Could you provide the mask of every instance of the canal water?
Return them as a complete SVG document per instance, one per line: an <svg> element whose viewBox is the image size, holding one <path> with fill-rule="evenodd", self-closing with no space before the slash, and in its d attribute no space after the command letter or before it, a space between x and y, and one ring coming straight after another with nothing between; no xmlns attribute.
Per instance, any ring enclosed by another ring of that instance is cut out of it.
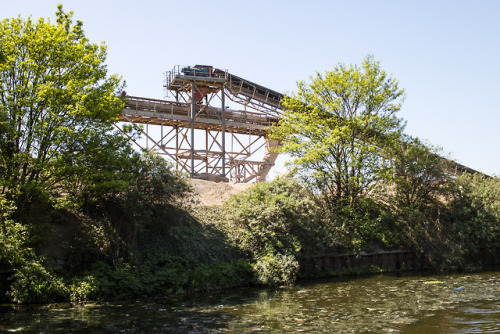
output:
<svg viewBox="0 0 500 334"><path fill-rule="evenodd" d="M172 296L119 303L73 307L62 305L13 307L6 305L0 307L0 332L45 333L223 333L294 333L298 332L331 333L500 333L500 271L436 276L376 276L338 281L326 281L301 284L294 287L273 289L243 289L205 293L188 296Z"/></svg>

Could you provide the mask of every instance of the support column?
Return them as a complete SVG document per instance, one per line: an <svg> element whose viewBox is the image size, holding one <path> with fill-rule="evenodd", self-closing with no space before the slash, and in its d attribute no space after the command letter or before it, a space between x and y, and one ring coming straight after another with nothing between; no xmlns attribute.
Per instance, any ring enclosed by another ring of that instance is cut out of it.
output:
<svg viewBox="0 0 500 334"><path fill-rule="evenodd" d="M160 136L161 140L161 144L162 148L164 146L163 143L164 136L163 135L163 121L162 119L160 127L161 131L161 138Z"/></svg>
<svg viewBox="0 0 500 334"><path fill-rule="evenodd" d="M209 131L208 127L205 131L206 138L205 139L206 144L205 147L205 160L206 158L205 165L205 173L208 174L209 172L209 147L210 149L209 142Z"/></svg>
<svg viewBox="0 0 500 334"><path fill-rule="evenodd" d="M225 97L224 86L222 86L221 93L222 116L222 138L221 142L222 146L222 175L224 178L226 177L225 166L226 163L225 158L226 151L225 146Z"/></svg>
<svg viewBox="0 0 500 334"><path fill-rule="evenodd" d="M176 165L176 170L179 171L179 128L177 124L175 127L176 135L175 133L176 147L175 145L176 151L175 155Z"/></svg>
<svg viewBox="0 0 500 334"><path fill-rule="evenodd" d="M194 80L191 84L191 116L190 120L191 124L191 177L193 177L195 173L194 168L194 151L195 153L194 146L194 129L195 109L195 87Z"/></svg>

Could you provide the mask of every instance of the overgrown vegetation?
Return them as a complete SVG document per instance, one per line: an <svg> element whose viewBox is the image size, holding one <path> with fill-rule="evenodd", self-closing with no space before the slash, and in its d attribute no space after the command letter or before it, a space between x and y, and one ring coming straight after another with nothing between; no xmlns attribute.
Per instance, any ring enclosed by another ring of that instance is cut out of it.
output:
<svg viewBox="0 0 500 334"><path fill-rule="evenodd" d="M23 303L127 297L144 294L189 290L200 290L233 286L252 281L251 266L237 256L238 252L227 245L221 232L202 223L176 203L191 190L186 182L172 171L169 165L158 156L134 151L127 137L112 128L123 108L121 77L114 75L108 76L105 63L107 47L89 42L84 34L82 22L72 23L72 13L65 13L59 5L55 24L43 19L38 20L15 18L1 21L0 28L0 263L12 271L8 282L2 281L2 300ZM124 127L130 137L138 135L133 128Z"/></svg>
<svg viewBox="0 0 500 334"><path fill-rule="evenodd" d="M498 178L464 175L454 179L450 162L440 157L437 150L403 133L404 121L397 117L405 91L398 88L398 82L381 69L379 63L368 55L360 66L339 64L331 71L312 77L310 82L298 82L298 92L282 101L285 109L277 127L272 128L272 137L282 143L279 152L287 152L294 158L292 164L295 175L301 179L305 187L317 196L318 205L324 209L323 224L332 228L337 239L346 248L355 252L368 247L415 249L427 266L437 269L449 269L462 267L466 259L483 248L497 247L499 219L498 212Z"/></svg>
<svg viewBox="0 0 500 334"><path fill-rule="evenodd" d="M379 250L403 249L415 251L420 260L417 269L430 269L443 271L463 269L473 261L475 266L480 265L482 260L476 256L481 253L494 254L500 249L500 179L466 174L455 178L447 177L422 163L418 178L412 180L414 192L408 193L408 180L402 175L396 176L405 180L395 180L392 184L382 185L369 196L359 201L360 205L356 211L340 208L332 214L322 197L311 194L304 185L291 178L278 179L269 183L259 184L234 197L225 204L225 230L234 245L243 249L251 261L261 283L268 284L289 284L295 281L299 268L300 259L326 254L358 253L363 250ZM428 154L430 160L438 159L436 155Z"/></svg>
<svg viewBox="0 0 500 334"><path fill-rule="evenodd" d="M292 284L298 270L298 256L307 252L320 250L322 246L327 249L329 244L335 242L333 235L329 239L327 230L323 224L314 200L314 196L292 179L288 178L280 178L272 182L257 184L245 192L235 196L226 203L226 230L233 243L243 250L252 261L258 274L258 279L265 284ZM317 244L314 249L309 248L312 244Z"/></svg>
<svg viewBox="0 0 500 334"><path fill-rule="evenodd" d="M0 23L0 265L7 280L0 280L1 300L20 303L45 303L64 300L77 302L186 291L201 291L252 284L279 285L293 284L299 274L302 259L326 254L347 253L359 254L363 250L407 249L419 253L421 266L440 270L459 269L479 255L500 250L500 179L466 174L454 178L437 150L403 133L403 120L396 117L405 94L371 57L366 58L361 67L339 65L324 75L318 73L311 83L299 83L299 93L283 101L286 111L272 135L282 143L280 151L291 153L296 159L292 176L254 185L219 207L187 207L181 204L191 188L161 157L132 150L129 139L111 128L123 107L121 78L107 75L105 46L90 43L85 37L81 22L73 24L71 17L58 6L56 25L44 20L7 19ZM131 138L138 134L131 128L125 128Z"/></svg>

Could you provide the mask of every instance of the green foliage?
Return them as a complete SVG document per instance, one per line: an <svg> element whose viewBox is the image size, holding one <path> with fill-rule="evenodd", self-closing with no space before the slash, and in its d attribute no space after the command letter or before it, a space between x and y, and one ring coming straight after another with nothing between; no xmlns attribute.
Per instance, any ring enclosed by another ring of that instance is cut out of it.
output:
<svg viewBox="0 0 500 334"><path fill-rule="evenodd" d="M0 24L0 47L2 58L0 65L0 192L8 194L10 198L15 199L18 211L23 212L36 194L41 192L48 194L57 190L72 194L76 191L89 188L97 191L124 190L130 175L123 171L123 164L129 164L128 158L132 153L129 143L122 136L112 132L112 126L123 108L123 101L116 95L122 88L119 77L115 75L107 76L106 60L106 46L91 43L84 35L81 21L74 24L71 19L72 13L67 14L58 6L56 25L41 18L36 22L31 19L16 18L3 20Z"/></svg>
<svg viewBox="0 0 500 334"><path fill-rule="evenodd" d="M131 197L140 196L141 200L145 202L149 202L157 204L164 204L173 202L186 196L187 193L191 191L190 185L172 171L172 165L166 162L163 158L158 155L148 153L144 153L139 162L138 160L134 173L135 177L131 183L131 186L128 190L127 196Z"/></svg>
<svg viewBox="0 0 500 334"><path fill-rule="evenodd" d="M170 256L168 260L160 265L146 264L135 266L128 264L122 264L114 269L102 262L97 262L91 271L86 272L83 277L74 279L69 289L72 301L79 302L90 300L95 300L123 298L128 298L136 296L187 291L202 291L247 285L253 281L253 272L251 266L246 261L237 261L232 263L222 262L208 265L180 257Z"/></svg>
<svg viewBox="0 0 500 334"><path fill-rule="evenodd" d="M45 302L69 297L77 302L91 298L113 298L163 291L195 290L238 285L253 280L250 264L233 263L236 252L226 245L224 235L212 225L205 227L187 212L174 206L190 189L186 182L173 173L170 166L160 157L145 153L141 155L132 150L128 139L112 128L123 108L123 100L118 97L122 87L119 76L106 74L106 46L91 43L84 35L81 22L72 23L72 13L65 13L59 5L55 24L43 19L37 20L17 18L3 20L0 25L0 262L18 267L12 281L10 297L17 302ZM67 288L50 269L51 265L71 278ZM173 254L180 254L190 260L164 260ZM44 262L36 260L40 254L47 255ZM129 137L138 134L128 127ZM163 261L151 261L156 257Z"/></svg>
<svg viewBox="0 0 500 334"><path fill-rule="evenodd" d="M3 20L0 24L0 224L0 262L20 266L12 284L12 298L19 302L51 299L58 287L44 283L52 278L59 282L47 268L52 265L74 277L81 277L71 282L68 288L73 300L107 296L134 295L144 290L137 285L142 281L136 265L142 255L141 250L148 239L143 236L163 229L167 234L175 229L176 218L172 216L172 206L190 190L186 182L173 173L170 166L160 157L147 153L139 154L132 149L128 138L112 128L123 108L123 101L119 96L122 86L120 77L106 74L106 45L92 43L85 37L81 22L72 23L72 13L65 13L59 5L55 23L42 19L37 20L17 18ZM24 296L21 282L37 274L40 280L27 287ZM35 261L37 254L48 255L43 263ZM130 127L124 127L130 137L138 134ZM169 239L168 234L162 236L160 243L165 244ZM64 268L58 264L60 259L66 260Z"/></svg>
<svg viewBox="0 0 500 334"><path fill-rule="evenodd" d="M315 204L313 196L293 179L289 178L279 178L271 182L256 184L251 188L231 198L225 205L227 223L226 232L236 245L252 258L255 263L254 267L258 272L261 283L289 283L294 281L297 270L297 256L310 252L320 251L332 245L335 241L326 231L321 219L320 212Z"/></svg>
<svg viewBox="0 0 500 334"><path fill-rule="evenodd" d="M321 229L320 221L315 214L315 207L313 197L307 191L291 178L279 178L271 182L255 184L252 188L233 197L225 204L228 214L229 230L235 232L233 236L237 241L238 245L249 254L264 255L270 252L295 255L301 251L302 247L301 242L311 237L316 228Z"/></svg>
<svg viewBox="0 0 500 334"><path fill-rule="evenodd" d="M454 269L463 266L469 255L475 254L482 248L493 248L498 237L500 210L499 212L500 189L497 178L485 178L479 175L462 175L452 179L449 175L450 167L448 162L439 156L436 149L425 145L417 139L406 137L400 144L392 147L391 160L394 172L385 185L381 186L376 197L380 200L379 206L384 208L384 214L393 224L397 243L406 248L413 249L419 253L426 264L434 268L443 270Z"/></svg>
<svg viewBox="0 0 500 334"><path fill-rule="evenodd" d="M66 287L62 280L50 272L38 261L28 261L19 268L17 268L12 278L12 284L8 293L14 303L46 303L68 300L68 292Z"/></svg>
<svg viewBox="0 0 500 334"><path fill-rule="evenodd" d="M188 272L188 281L187 290L196 291L205 291L224 288L236 287L251 284L254 280L254 274L249 263L243 260L240 260L232 263L222 262L211 265L202 264L200 265L196 265L192 270Z"/></svg>
<svg viewBox="0 0 500 334"><path fill-rule="evenodd" d="M111 264L116 264L119 259L128 260L136 254L141 254L140 248L150 249L150 241L160 234L159 238L165 243L167 238L161 233L168 233L177 223L178 218L173 204L183 197L190 189L187 183L175 175L168 163L163 158L147 153L128 159L126 168L130 175L127 185L122 191L105 189L101 191L94 188L87 188L80 191L76 191L74 196L67 196L57 203L59 207L77 212L79 221L76 233L69 249L68 264L74 273L90 269L94 261L105 261ZM147 235L151 235L148 241L145 240Z"/></svg>
<svg viewBox="0 0 500 334"><path fill-rule="evenodd" d="M72 282L69 287L69 294L70 294L69 298L71 302L79 303L91 300L98 300L98 292L97 281L94 276L90 274L83 277L77 277L73 278Z"/></svg>
<svg viewBox="0 0 500 334"><path fill-rule="evenodd" d="M339 205L355 207L358 198L367 194L381 177L385 175L388 169L382 158L384 147L397 140L402 130L402 121L395 116L400 109L405 90L398 89L398 82L383 71L373 57L367 56L360 67L340 64L324 74L317 73L310 83L299 82L296 95L284 99L282 103L285 109L281 116L279 126L272 128L272 137L281 141L279 152L289 153L295 158L293 163L297 171L302 174L309 185L317 192L321 193L327 204L335 206Z"/></svg>
<svg viewBox="0 0 500 334"><path fill-rule="evenodd" d="M352 208L348 206L338 206L328 212L328 219L331 223L331 228L343 247L351 251L358 252L364 249L372 247L387 247L385 248L397 247L399 244L398 232L394 229L395 225L392 217L385 211L385 207L380 203L378 203L371 198L362 198L358 199L356 208Z"/></svg>
<svg viewBox="0 0 500 334"><path fill-rule="evenodd" d="M258 280L261 284L270 285L278 285L282 284L289 285L294 283L299 270L299 264L295 256L291 255L286 255L278 253L269 253L260 257L259 257L253 267L258 275Z"/></svg>
<svg viewBox="0 0 500 334"><path fill-rule="evenodd" d="M497 177L487 178L478 174L464 174L455 180L455 186L450 205L454 234L459 244L471 254L477 253L481 248L500 247L500 179Z"/></svg>
<svg viewBox="0 0 500 334"><path fill-rule="evenodd" d="M280 178L272 182L258 184L231 199L222 207L187 209L176 205L191 189L162 158L151 154L134 152L127 138L112 128L123 108L123 100L118 97L123 87L119 76L107 74L105 44L93 44L85 37L81 22L72 23L72 13L65 13L59 5L55 22L17 18L3 20L0 24L0 263L15 266L8 295L16 303L50 302L70 299L75 302L185 291L201 291L251 284L292 284L299 270L298 258L338 251L359 251L372 245L416 249L435 267L452 266L463 263L465 254L472 254L483 247L499 247L500 188L498 178L484 179L477 176L462 176L452 182L445 174L446 167L433 151L415 139L401 137L403 122L396 117L405 94L397 82L384 72L370 55L360 66L337 65L334 70L300 83L298 93L282 102L285 108L279 127L273 128L273 137L281 141L280 152L288 152L295 158L294 165L310 190L291 178ZM47 245L51 243L67 262L55 272ZM130 127L124 127L132 138L138 134Z"/></svg>
<svg viewBox="0 0 500 334"><path fill-rule="evenodd" d="M65 194L58 198L59 207L66 207L91 205L103 198L116 195L129 189L131 181L138 176L138 167L144 163L140 154L133 151L128 141L120 132L108 133L106 128L98 133L94 132L88 136L86 142L72 148L84 154L76 154L70 159L66 159L56 166L61 170L65 170L67 174L58 183L58 194Z"/></svg>
<svg viewBox="0 0 500 334"><path fill-rule="evenodd" d="M284 111L278 126L272 128L272 138L280 140L281 146L277 151L292 154L294 169L324 204L326 214L322 223L341 246L352 251L359 251L370 246L403 247L417 251L427 264L435 268L452 268L464 264L466 254L477 252L481 248L496 247L498 238L498 197L495 182L487 184L478 178L460 177L455 181L449 177L451 169L446 160L438 156L436 149L402 133L404 122L397 117L404 95L397 82L380 69L379 64L369 55L359 67L340 64L325 74L318 73L308 82L299 82L297 93L283 100ZM251 243L260 235L254 228L240 238L244 247L256 248ZM278 232L277 241L285 234ZM275 222L274 218L261 220ZM264 241L273 248L273 242Z"/></svg>
<svg viewBox="0 0 500 334"><path fill-rule="evenodd" d="M395 209L410 210L423 210L439 205L440 199L448 193L450 180L446 171L449 169L445 160L438 155L439 150L423 143L420 140L406 136L402 139L400 144L392 147L392 161L394 173L390 179L394 188L392 193L393 195L389 201Z"/></svg>
<svg viewBox="0 0 500 334"><path fill-rule="evenodd" d="M21 224L14 221L11 217L14 211L14 207L11 202L7 201L4 195L0 195L0 263L12 265L17 265L24 262L32 256L31 250L27 247L27 243L29 240L29 233L27 228Z"/></svg>
<svg viewBox="0 0 500 334"><path fill-rule="evenodd" d="M393 239L393 243L401 247L414 250L421 256L423 262L436 269L449 269L460 264L463 260L461 251L454 242L451 233L451 226L447 218L446 199L450 189L451 180L446 172L448 169L447 162L437 154L438 150L423 143L419 140L408 136L403 136L397 145L389 146L393 173L387 177L384 181L379 183L374 195L377 200L383 216L390 229Z"/></svg>

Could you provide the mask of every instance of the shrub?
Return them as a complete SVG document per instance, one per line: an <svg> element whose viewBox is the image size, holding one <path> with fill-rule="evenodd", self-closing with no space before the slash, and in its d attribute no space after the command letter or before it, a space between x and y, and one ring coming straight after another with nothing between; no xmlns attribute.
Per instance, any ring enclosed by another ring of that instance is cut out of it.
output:
<svg viewBox="0 0 500 334"><path fill-rule="evenodd" d="M465 174L455 180L455 185L450 206L451 219L453 223L453 233L458 243L470 253L475 253L481 248L500 247L500 179L497 177L487 178L478 174L473 175Z"/></svg>
<svg viewBox="0 0 500 334"><path fill-rule="evenodd" d="M270 251L283 254L297 254L303 250L303 245L307 243L309 247L315 244L315 234L322 228L319 214L312 195L291 178L279 178L271 182L255 184L254 186L230 199L225 205L227 216L227 233L246 252L253 255L266 254Z"/></svg>
<svg viewBox="0 0 500 334"><path fill-rule="evenodd" d="M94 276L89 274L83 277L79 278L78 277L74 278L72 283L69 288L70 298L71 302L77 302L77 303L86 301L91 300L96 300L98 296L98 290L97 281Z"/></svg>
<svg viewBox="0 0 500 334"><path fill-rule="evenodd" d="M14 303L46 303L68 300L68 290L61 279L50 272L41 264L36 261L29 261L16 270L12 278L13 282L8 293Z"/></svg>
<svg viewBox="0 0 500 334"><path fill-rule="evenodd" d="M327 247L329 240L321 237L327 234L321 219L321 215L312 195L292 178L279 178L271 182L256 184L248 190L233 197L225 205L227 217L226 231L235 244L243 250L253 261L261 283L268 284L284 284L293 282L298 269L296 257L308 252L317 252Z"/></svg>
<svg viewBox="0 0 500 334"><path fill-rule="evenodd" d="M280 284L289 285L294 283L299 269L299 264L294 255L275 254L271 253L264 256L258 257L256 262L253 267L257 273L259 282L266 285L278 285Z"/></svg>
<svg viewBox="0 0 500 334"><path fill-rule="evenodd" d="M22 263L32 255L30 249L25 246L29 238L29 233L27 228L21 224L14 221L10 218L15 209L11 203L4 198L4 195L0 195L0 263L5 263L11 265L16 265Z"/></svg>
<svg viewBox="0 0 500 334"><path fill-rule="evenodd" d="M160 266L148 264L143 264L139 266L133 266L129 264L121 264L118 268L114 269L102 262L97 262L92 269L79 278L74 278L69 288L70 301L79 302L94 300L124 298L161 293L171 293L189 291L203 291L247 285L254 281L253 270L249 263L245 261L236 261L232 263L223 262L212 264L203 264L195 261L173 256L169 258L167 262Z"/></svg>

